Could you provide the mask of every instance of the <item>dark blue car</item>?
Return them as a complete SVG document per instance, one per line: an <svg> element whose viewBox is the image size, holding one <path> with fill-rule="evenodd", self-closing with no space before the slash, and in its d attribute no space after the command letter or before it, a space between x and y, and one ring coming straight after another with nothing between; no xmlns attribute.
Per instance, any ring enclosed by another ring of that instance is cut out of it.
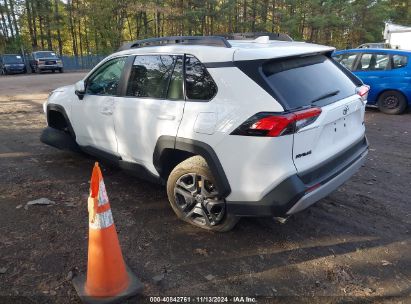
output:
<svg viewBox="0 0 411 304"><path fill-rule="evenodd" d="M377 106L383 112L389 114L399 114L405 111L407 107L411 106L411 51L388 49L348 49L350 50L336 51L333 55L334 59L351 71L365 83L371 87L368 97L368 104Z"/></svg>
<svg viewBox="0 0 411 304"><path fill-rule="evenodd" d="M4 55L0 55L0 74L4 75L14 73L26 73L26 67L24 62L23 57L17 54L2 54Z"/></svg>

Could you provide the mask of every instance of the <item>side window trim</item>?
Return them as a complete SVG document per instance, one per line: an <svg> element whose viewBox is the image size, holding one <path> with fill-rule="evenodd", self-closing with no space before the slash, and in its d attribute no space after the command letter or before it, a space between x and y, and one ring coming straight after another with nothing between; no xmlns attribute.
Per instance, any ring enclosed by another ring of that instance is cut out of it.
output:
<svg viewBox="0 0 411 304"><path fill-rule="evenodd" d="M132 68L136 55L129 55L127 59L126 60L122 75L121 75L119 83L118 92L118 96L121 97L127 97L126 95L128 83L129 81Z"/></svg>
<svg viewBox="0 0 411 304"><path fill-rule="evenodd" d="M96 75L106 64L114 60L121 58L125 58L126 62L122 72L119 80L119 84L117 88L117 94L112 96L115 97L119 97L121 92L122 82L122 78L125 71L129 55L121 55L123 56L119 56L111 58L107 60L100 65L89 75L84 79L85 86L85 90L87 93L87 87L88 83L92 77ZM87 94L85 95L96 96L104 96L106 95L91 94Z"/></svg>
<svg viewBox="0 0 411 304"><path fill-rule="evenodd" d="M183 67L182 65L183 70L182 73L183 79L182 84L183 82L183 99L185 103L188 99L186 93L186 58L187 54L184 54L183 57Z"/></svg>
<svg viewBox="0 0 411 304"><path fill-rule="evenodd" d="M166 100L179 101L186 101L185 88L185 61L185 54L174 54L176 55L171 55L176 57L176 59L174 63L171 75L168 82L166 94ZM182 65L182 75L183 79L182 84L183 98L181 99L168 99L170 87L173 75L175 71L176 66L178 61L178 58L181 58L183 62Z"/></svg>
<svg viewBox="0 0 411 304"><path fill-rule="evenodd" d="M355 53L352 53L356 55L356 59L355 57L352 68L352 72L357 71L358 63L359 62L362 55L362 52L353 52Z"/></svg>

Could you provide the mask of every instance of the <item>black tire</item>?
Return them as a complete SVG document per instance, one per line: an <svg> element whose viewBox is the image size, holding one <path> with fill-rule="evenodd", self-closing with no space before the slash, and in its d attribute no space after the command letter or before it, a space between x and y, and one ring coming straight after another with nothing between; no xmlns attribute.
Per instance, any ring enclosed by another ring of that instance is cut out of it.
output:
<svg viewBox="0 0 411 304"><path fill-rule="evenodd" d="M1 69L0 71L0 75L6 75L6 73L4 69Z"/></svg>
<svg viewBox="0 0 411 304"><path fill-rule="evenodd" d="M26 74L27 73L27 69L25 68L24 67L23 74Z"/></svg>
<svg viewBox="0 0 411 304"><path fill-rule="evenodd" d="M167 194L171 206L178 218L198 227L211 231L218 232L226 232L232 229L240 218L226 213L225 201L218 197L218 190L213 186L215 185L214 178L205 160L200 156L193 156L177 165L171 172L167 181ZM185 178L192 178L192 185L187 185L196 189L191 192L191 198L188 190L181 187L179 183ZM193 201L187 204L186 196ZM178 193L180 191L184 191L185 195ZM209 197L202 195L205 193L209 194ZM186 204L181 207L181 201Z"/></svg>
<svg viewBox="0 0 411 304"><path fill-rule="evenodd" d="M53 68L52 73L55 73L56 70L55 71Z"/></svg>
<svg viewBox="0 0 411 304"><path fill-rule="evenodd" d="M63 73L64 72L63 68L59 68L59 73Z"/></svg>
<svg viewBox="0 0 411 304"><path fill-rule="evenodd" d="M378 100L378 107L380 111L384 113L389 114L395 115L403 113L407 107L407 102L405 96L401 93L397 91L391 90L383 92L379 97Z"/></svg>

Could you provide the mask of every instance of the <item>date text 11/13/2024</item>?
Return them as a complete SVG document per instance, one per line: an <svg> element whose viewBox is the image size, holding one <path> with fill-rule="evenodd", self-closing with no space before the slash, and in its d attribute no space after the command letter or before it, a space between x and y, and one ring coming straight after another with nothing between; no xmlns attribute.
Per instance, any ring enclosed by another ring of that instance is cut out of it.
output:
<svg viewBox="0 0 411 304"><path fill-rule="evenodd" d="M221 297L203 296L191 297L181 296L183 297L173 296L168 296L164 297L150 297L150 302L153 303L257 303L256 297L242 297L244 296L225 297L226 296Z"/></svg>

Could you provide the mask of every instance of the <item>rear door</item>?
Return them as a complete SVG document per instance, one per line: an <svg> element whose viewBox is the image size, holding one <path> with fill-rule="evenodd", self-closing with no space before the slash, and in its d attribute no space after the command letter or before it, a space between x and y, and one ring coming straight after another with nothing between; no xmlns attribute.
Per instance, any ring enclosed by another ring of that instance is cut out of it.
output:
<svg viewBox="0 0 411 304"><path fill-rule="evenodd" d="M122 97L117 99L114 120L119 153L124 161L135 162L142 165L155 174L158 174L153 164L153 152L158 139L161 135L176 136L183 114L184 107L183 82L183 56L169 55L136 55L127 80L127 87Z"/></svg>
<svg viewBox="0 0 411 304"><path fill-rule="evenodd" d="M263 71L269 83L275 92L279 100L284 100L291 109L301 109L309 107L320 107L322 112L315 122L301 129L294 134L293 153L293 159L297 171L301 173L320 165L361 140L364 136L364 115L365 105L356 93L357 86L345 71L336 62L324 55L302 57L285 59L277 59L263 64Z"/></svg>

